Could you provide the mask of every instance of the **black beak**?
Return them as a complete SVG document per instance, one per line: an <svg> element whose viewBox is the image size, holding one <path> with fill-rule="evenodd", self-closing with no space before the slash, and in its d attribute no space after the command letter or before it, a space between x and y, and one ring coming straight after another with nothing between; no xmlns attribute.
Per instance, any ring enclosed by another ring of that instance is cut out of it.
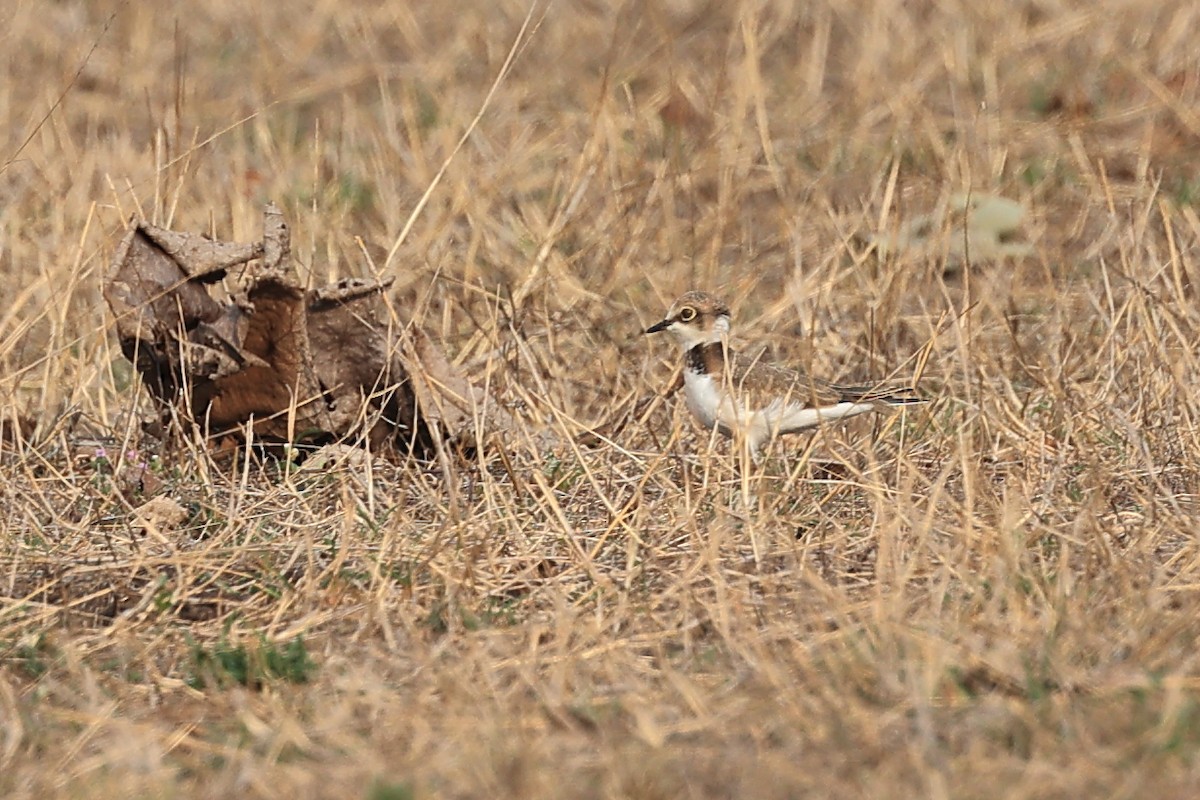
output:
<svg viewBox="0 0 1200 800"><path fill-rule="evenodd" d="M643 334L651 334L663 331L673 324L674 320L669 319L665 319L653 325L645 330Z"/></svg>

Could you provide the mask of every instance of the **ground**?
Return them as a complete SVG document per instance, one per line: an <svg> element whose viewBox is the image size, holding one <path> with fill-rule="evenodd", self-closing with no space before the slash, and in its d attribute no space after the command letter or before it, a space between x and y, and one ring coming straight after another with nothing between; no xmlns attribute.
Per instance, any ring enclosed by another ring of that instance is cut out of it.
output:
<svg viewBox="0 0 1200 800"><path fill-rule="evenodd" d="M0 110L0 425L0 794L6 797L741 798L1191 797L1200 781L1199 312L1193 276L1200 282L1200 6L1190 2L673 1L212 3L16 2L0 10ZM395 278L387 301L527 425L441 464L335 447L307 460L218 446L185 420L144 428L151 401L120 352L100 287L131 217L240 242L257 238L267 201L285 212L301 279ZM767 358L844 382L917 381L927 405L776 442L761 467L747 468L666 394L678 356L671 342L638 335L685 289L716 291L731 303L738 341ZM947 219L925 247L872 247L961 194L1011 198L1025 211L1007 256Z"/></svg>

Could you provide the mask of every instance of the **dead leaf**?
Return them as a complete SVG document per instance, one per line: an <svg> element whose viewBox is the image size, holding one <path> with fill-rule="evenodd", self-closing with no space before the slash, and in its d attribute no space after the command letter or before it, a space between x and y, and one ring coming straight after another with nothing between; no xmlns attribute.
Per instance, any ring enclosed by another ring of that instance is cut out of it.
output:
<svg viewBox="0 0 1200 800"><path fill-rule="evenodd" d="M678 82L674 82L672 86L667 99L659 109L659 117L668 129L685 130L698 135L706 134L711 126L711 120L705 113L701 111L698 104L684 87Z"/></svg>
<svg viewBox="0 0 1200 800"><path fill-rule="evenodd" d="M1026 213L1024 206L1016 201L988 194L956 194L934 211L911 219L889 233L868 235L868 240L874 243L880 255L906 254L929 258L947 254L947 271L956 270L967 256L973 261L994 261L1030 255L1033 251L1032 244L1018 238Z"/></svg>
<svg viewBox="0 0 1200 800"><path fill-rule="evenodd" d="M149 529L161 534L176 530L191 517L191 512L175 499L158 495L135 509L133 525L142 528Z"/></svg>
<svg viewBox="0 0 1200 800"><path fill-rule="evenodd" d="M212 433L237 432L252 424L256 437L273 441L319 443L365 437L376 449L386 445L427 454L436 443L451 441L472 445L477 430L509 434L520 428L510 413L458 371L424 333L397 320L383 297L391 281L346 280L312 289L302 287L292 274L289 228L278 207L265 208L263 242L252 244L225 243L136 222L121 242L103 290L114 316L123 354L135 364L152 394L165 406L179 405ZM218 282L236 271L236 289L229 293Z"/></svg>
<svg viewBox="0 0 1200 800"><path fill-rule="evenodd" d="M439 347L421 329L413 328L406 332L401 357L409 377L421 418L440 441L454 444L462 451L477 447L476 427L477 419L480 429L488 433L516 433L519 427L514 417L481 388L475 386L451 364Z"/></svg>

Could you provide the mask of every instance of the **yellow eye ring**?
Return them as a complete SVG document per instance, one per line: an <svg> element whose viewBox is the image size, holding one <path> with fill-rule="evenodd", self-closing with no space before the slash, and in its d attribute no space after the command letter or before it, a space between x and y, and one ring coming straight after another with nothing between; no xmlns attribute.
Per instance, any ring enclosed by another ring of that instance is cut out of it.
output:
<svg viewBox="0 0 1200 800"><path fill-rule="evenodd" d="M688 306L681 309L678 315L678 317L681 322L688 323L694 320L697 316L697 310L689 306Z"/></svg>

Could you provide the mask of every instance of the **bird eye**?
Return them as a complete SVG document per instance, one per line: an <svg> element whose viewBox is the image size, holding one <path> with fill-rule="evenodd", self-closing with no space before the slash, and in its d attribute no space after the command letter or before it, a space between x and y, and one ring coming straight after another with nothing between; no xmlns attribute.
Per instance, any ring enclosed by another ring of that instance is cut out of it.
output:
<svg viewBox="0 0 1200 800"><path fill-rule="evenodd" d="M686 306L680 310L678 317L681 322L688 323L694 320L697 316L697 312L695 308L688 306Z"/></svg>

